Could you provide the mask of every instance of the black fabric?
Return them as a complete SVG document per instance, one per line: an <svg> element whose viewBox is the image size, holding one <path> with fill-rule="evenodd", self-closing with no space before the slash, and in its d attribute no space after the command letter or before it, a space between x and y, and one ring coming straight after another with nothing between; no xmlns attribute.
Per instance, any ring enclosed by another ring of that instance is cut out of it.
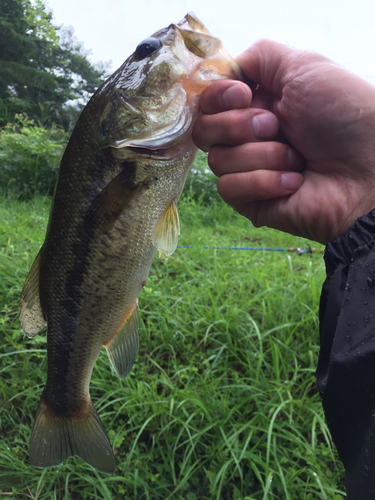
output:
<svg viewBox="0 0 375 500"><path fill-rule="evenodd" d="M317 373L317 382L327 420L333 439L346 470L347 500L375 500L375 210L359 219L355 223L346 233L327 245L325 256L327 275L322 292L320 306L320 337L321 347Z"/></svg>

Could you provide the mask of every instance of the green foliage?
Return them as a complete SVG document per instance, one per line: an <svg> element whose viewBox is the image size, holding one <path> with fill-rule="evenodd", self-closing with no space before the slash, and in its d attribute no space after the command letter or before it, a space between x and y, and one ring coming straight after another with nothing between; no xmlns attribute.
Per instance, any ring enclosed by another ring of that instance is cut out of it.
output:
<svg viewBox="0 0 375 500"><path fill-rule="evenodd" d="M184 197L180 202L181 226L180 244L193 245L190 249L179 248L170 258L156 258L140 298L140 348L135 367L124 381L117 380L104 351L99 355L90 384L91 397L107 430L116 455L116 472L111 475L100 474L78 458L71 458L57 467L43 470L33 469L28 465L28 445L37 404L46 380L46 338L43 334L29 340L22 334L18 318L18 302L24 280L44 238L50 199L38 197L28 202L15 201L8 197L0 203L0 356L0 492L11 498L20 499L26 496L40 500L146 499L195 500L344 500L343 469L331 441L316 388L314 375L318 356L318 304L325 268L320 253L299 256L292 252L239 251L203 249L199 245L222 246L307 247L305 240L262 228L256 229L223 204L205 205Z"/></svg>
<svg viewBox="0 0 375 500"><path fill-rule="evenodd" d="M203 152L199 151L197 156L192 166L188 175L182 197L191 201L197 202L204 205L208 205L221 200L216 188L217 182L217 178L209 169L206 156Z"/></svg>
<svg viewBox="0 0 375 500"><path fill-rule="evenodd" d="M15 115L15 123L9 124L0 130L0 184L6 192L12 192L23 198L29 198L37 194L52 194L55 186L57 174L61 158L67 139L67 134L60 128L55 125L45 128L37 125L25 115Z"/></svg>
<svg viewBox="0 0 375 500"><path fill-rule="evenodd" d="M71 31L52 25L52 17L41 0L36 0L33 4L28 0L3 0L0 4L0 126L12 120L16 113L26 113L32 118L45 124L53 122L62 125L66 130L74 124L78 111L68 105L68 101L82 98L86 100L102 82L105 71L104 65L94 66L89 62L80 45L74 42Z"/></svg>

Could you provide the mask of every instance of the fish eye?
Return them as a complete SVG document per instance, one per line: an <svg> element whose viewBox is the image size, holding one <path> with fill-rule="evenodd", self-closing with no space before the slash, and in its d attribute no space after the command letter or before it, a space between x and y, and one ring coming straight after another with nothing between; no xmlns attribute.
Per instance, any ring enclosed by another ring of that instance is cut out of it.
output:
<svg viewBox="0 0 375 500"><path fill-rule="evenodd" d="M134 57L136 61L140 61L147 57L148 57L157 51L162 47L160 40L150 37L151 38L147 38L140 43L137 47L134 53Z"/></svg>

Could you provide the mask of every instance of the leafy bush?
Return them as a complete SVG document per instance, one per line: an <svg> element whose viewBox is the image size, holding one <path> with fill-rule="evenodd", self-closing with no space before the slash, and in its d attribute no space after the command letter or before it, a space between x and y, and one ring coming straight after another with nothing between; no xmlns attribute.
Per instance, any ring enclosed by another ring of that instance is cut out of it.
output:
<svg viewBox="0 0 375 500"><path fill-rule="evenodd" d="M60 161L68 136L63 130L55 125L47 128L36 125L34 121L23 115L16 115L16 123L8 123L0 132L0 186L8 192L13 191L22 198L30 198L36 194L52 194L55 186Z"/></svg>
<svg viewBox="0 0 375 500"><path fill-rule="evenodd" d="M8 123L4 128L0 129L0 185L3 191L15 193L20 199L31 199L35 194L48 195L52 196L62 155L69 137L67 133L56 125L46 128L38 125L24 114L17 114L15 123ZM197 203L202 206L210 206L222 200L217 192L217 178L208 168L207 157L200 151L188 175L185 187L182 196L185 201Z"/></svg>
<svg viewBox="0 0 375 500"><path fill-rule="evenodd" d="M209 169L207 163L207 158L203 152L199 152L194 162L188 175L182 197L199 203L205 205L210 205L221 200L221 199L217 191L217 178Z"/></svg>

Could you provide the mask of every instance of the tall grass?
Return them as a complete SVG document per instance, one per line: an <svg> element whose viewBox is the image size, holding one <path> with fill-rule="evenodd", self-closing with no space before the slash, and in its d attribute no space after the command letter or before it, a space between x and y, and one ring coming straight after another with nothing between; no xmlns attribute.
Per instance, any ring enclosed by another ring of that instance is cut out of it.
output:
<svg viewBox="0 0 375 500"><path fill-rule="evenodd" d="M308 242L267 229L255 229L223 204L205 205L195 198L187 196L179 202L182 225L180 243L194 248L179 248L171 258L156 258L140 298L140 346L138 358L130 375L123 382L117 379L104 352L97 359L90 386L91 396L114 447L117 468L113 475L101 474L75 456L57 467L41 470L30 468L28 461L28 444L36 408L46 377L46 340L44 334L29 340L22 334L18 318L18 300L27 272L43 240L49 209L49 199L36 197L28 203L5 198L0 205L0 295L1 299L0 396L0 492L5 498L66 499L149 499L338 500L344 498L343 469L330 438L317 392L314 375L318 354L318 304L324 269L321 253L298 255L294 252L240 251L204 249L199 246L307 247Z"/></svg>

